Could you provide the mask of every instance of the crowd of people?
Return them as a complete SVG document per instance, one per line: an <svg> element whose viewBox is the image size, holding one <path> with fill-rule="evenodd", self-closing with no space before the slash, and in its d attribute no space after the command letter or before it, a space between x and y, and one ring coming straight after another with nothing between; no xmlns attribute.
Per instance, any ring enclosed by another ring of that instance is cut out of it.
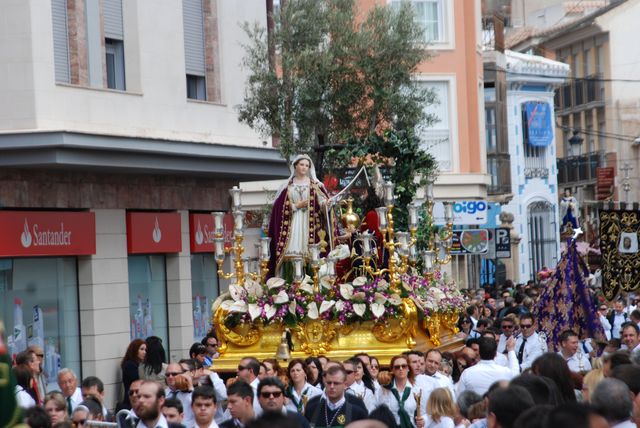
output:
<svg viewBox="0 0 640 428"><path fill-rule="evenodd" d="M572 329L561 332L558 352L550 350L543 334L539 334L537 321L532 309L541 290L532 284L520 286L507 285L499 295L491 295L483 290L468 292L469 306L459 320L460 334L465 346L454 352L412 350L392 358L388 366L382 367L377 357L364 352L343 361L334 361L323 356L289 360L286 365L275 359L258 360L252 357L241 359L234 377L216 371L218 338L212 332L199 343L194 343L185 359L169 363L160 338L135 339L130 343L121 363L124 395L113 411L105 407L103 382L93 375L80 380L71 369L60 369L57 380L60 391L47 391L42 372L42 350L34 346L17 356L13 370L17 382L16 401L24 410L30 427L79 427L102 421L117 422L121 428L184 427L188 428L279 427L398 427L403 428L508 427L636 427L640 420L640 312L637 299L597 305L598 315L607 335L607 341L579 337Z"/></svg>

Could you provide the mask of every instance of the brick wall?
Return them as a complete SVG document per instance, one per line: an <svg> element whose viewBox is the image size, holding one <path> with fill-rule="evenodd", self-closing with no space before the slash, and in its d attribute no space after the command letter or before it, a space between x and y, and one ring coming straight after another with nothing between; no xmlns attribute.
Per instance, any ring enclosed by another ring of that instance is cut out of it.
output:
<svg viewBox="0 0 640 428"><path fill-rule="evenodd" d="M117 209L218 210L226 210L230 207L228 189L237 184L235 181L206 177L194 177L124 174L110 174L54 171L18 170L5 169L0 171L0 208L101 209Z"/></svg>
<svg viewBox="0 0 640 428"><path fill-rule="evenodd" d="M217 0L203 0L204 27L205 53L205 60L206 76L205 76L207 96L207 101L216 102L221 102L220 73L219 38L218 25Z"/></svg>
<svg viewBox="0 0 640 428"><path fill-rule="evenodd" d="M68 31L69 51L70 73L70 83L83 86L88 86L88 65L86 24L84 0L67 0L67 7Z"/></svg>

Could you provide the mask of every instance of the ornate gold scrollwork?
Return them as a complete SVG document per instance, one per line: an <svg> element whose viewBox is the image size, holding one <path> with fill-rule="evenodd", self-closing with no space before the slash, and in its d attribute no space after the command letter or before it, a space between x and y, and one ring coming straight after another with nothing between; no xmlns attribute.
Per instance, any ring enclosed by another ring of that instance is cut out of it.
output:
<svg viewBox="0 0 640 428"><path fill-rule="evenodd" d="M385 343L392 343L406 337L406 344L410 349L416 345L415 338L416 334L415 327L417 324L417 311L415 305L411 299L403 299L400 309L403 314L398 318L391 318L384 321L376 323L372 328L372 332L378 341Z"/></svg>
<svg viewBox="0 0 640 428"><path fill-rule="evenodd" d="M440 326L440 317L438 313L434 313L430 316L424 318L423 323L424 327L429 334L429 338L431 342L432 342L434 346L440 346L441 343L439 338Z"/></svg>
<svg viewBox="0 0 640 428"><path fill-rule="evenodd" d="M257 323L250 324L246 323L240 324L233 328L228 328L225 324L225 320L229 313L220 307L219 306L214 315L214 324L218 338L220 342L219 347L219 352L223 355L227 348L227 342L240 346L251 346L258 342L262 336L262 329L261 324Z"/></svg>
<svg viewBox="0 0 640 428"><path fill-rule="evenodd" d="M458 334L459 330L457 326L457 322L459 317L458 313L454 311L447 311L439 315L444 325L447 329L451 330L453 334Z"/></svg>
<svg viewBox="0 0 640 428"><path fill-rule="evenodd" d="M304 352L313 356L317 356L321 354L325 354L331 350L331 341L335 338L337 333L336 328L332 322L324 320L313 320L302 324L304 323L299 323L294 329L295 334L302 344L301 349Z"/></svg>

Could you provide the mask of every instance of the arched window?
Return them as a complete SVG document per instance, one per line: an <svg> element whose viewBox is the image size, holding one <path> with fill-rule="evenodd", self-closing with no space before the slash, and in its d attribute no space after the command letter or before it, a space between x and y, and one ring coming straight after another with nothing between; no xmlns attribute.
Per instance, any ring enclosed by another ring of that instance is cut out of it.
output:
<svg viewBox="0 0 640 428"><path fill-rule="evenodd" d="M556 238L557 230L557 221L555 217L555 210L552 204L546 201L536 201L529 204L527 211L527 215L529 247L529 259L530 275L532 279L535 279L535 274L544 267L554 267L558 263Z"/></svg>

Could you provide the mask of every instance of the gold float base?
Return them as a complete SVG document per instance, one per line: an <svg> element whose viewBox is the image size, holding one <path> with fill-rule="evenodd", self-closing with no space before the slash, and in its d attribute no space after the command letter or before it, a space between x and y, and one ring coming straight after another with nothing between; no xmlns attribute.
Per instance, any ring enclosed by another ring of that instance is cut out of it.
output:
<svg viewBox="0 0 640 428"><path fill-rule="evenodd" d="M342 361L351 357L356 353L365 352L377 357L381 365L388 365L392 357L412 349L423 351L436 348L442 351L451 351L459 349L463 344L463 340L455 336L456 330L453 320L457 320L457 314L450 313L436 315L420 322L414 317L395 319L382 324L369 321L341 326L338 322L315 320L289 328L294 347L290 358L306 358L310 356L324 355L333 360ZM276 353L286 327L279 323L271 323L265 327L260 324L244 324L231 329L226 329L221 322L226 314L216 313L215 317L221 355L215 362L215 369L224 372L235 372L240 361L246 357L254 357L260 360L276 357Z"/></svg>

